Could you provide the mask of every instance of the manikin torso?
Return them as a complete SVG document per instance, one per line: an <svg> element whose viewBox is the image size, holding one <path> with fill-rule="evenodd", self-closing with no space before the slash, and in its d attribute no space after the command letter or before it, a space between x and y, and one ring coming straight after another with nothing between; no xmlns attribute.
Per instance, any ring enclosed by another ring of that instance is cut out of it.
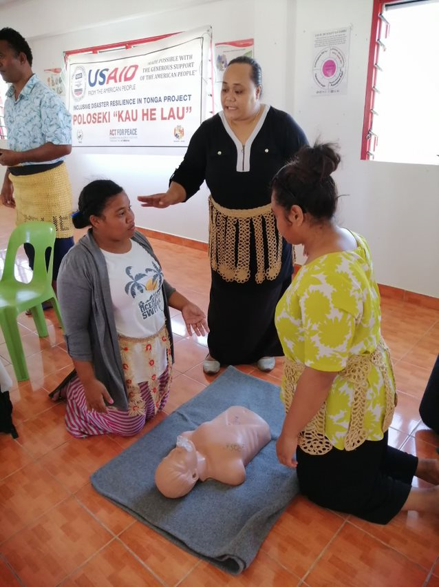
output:
<svg viewBox="0 0 439 587"><path fill-rule="evenodd" d="M238 406L232 406L212 420L201 424L196 430L183 433L177 440L177 447L166 456L156 470L155 480L158 488L166 497L181 497L189 492L198 480L204 481L211 478L229 485L238 485L244 482L246 477L245 467L270 440L271 436L268 424L259 416L246 408Z"/></svg>

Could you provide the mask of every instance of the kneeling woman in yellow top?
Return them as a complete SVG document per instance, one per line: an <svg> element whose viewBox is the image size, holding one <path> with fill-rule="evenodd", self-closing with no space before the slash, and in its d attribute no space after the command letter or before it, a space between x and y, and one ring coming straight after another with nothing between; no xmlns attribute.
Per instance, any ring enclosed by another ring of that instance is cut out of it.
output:
<svg viewBox="0 0 439 587"><path fill-rule="evenodd" d="M421 459L387 446L387 433L396 403L395 385L389 352L382 338L380 328L380 298L367 243L362 237L336 225L334 218L338 198L336 186L331 176L341 159L329 144L302 148L291 163L282 168L273 180L272 206L280 232L289 243L303 245L308 259L276 307L276 325L286 358L281 393L287 413L277 448L278 461L289 467L296 467L302 493L321 506L353 514L370 521L385 524L401 510L439 511L439 486L428 489L411 488L413 475L439 485L439 460Z"/></svg>

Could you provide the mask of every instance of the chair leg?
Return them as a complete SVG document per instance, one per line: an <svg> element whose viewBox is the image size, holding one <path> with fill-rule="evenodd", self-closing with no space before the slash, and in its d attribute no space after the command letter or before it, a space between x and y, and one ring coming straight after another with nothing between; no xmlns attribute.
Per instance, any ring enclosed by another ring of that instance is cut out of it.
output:
<svg viewBox="0 0 439 587"><path fill-rule="evenodd" d="M18 327L16 314L12 314L8 312L3 314L2 327L7 348L10 355L17 381L21 381L30 380L20 334Z"/></svg>
<svg viewBox="0 0 439 587"><path fill-rule="evenodd" d="M60 326L63 331L64 329L64 328L60 310L58 301L55 295L50 301L51 301L52 305L58 320Z"/></svg>
<svg viewBox="0 0 439 587"><path fill-rule="evenodd" d="M34 322L35 323L38 335L40 338L48 336L48 332L43 309L41 303L31 308L31 311Z"/></svg>

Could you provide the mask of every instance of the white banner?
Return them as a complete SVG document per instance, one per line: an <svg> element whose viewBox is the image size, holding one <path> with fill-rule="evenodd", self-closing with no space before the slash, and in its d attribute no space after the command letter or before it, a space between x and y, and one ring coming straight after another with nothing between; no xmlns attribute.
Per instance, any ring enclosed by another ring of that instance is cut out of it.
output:
<svg viewBox="0 0 439 587"><path fill-rule="evenodd" d="M192 135L211 109L212 80L208 61L211 48L211 28L206 27L199 30L173 35L161 40L144 43L131 48L67 55L67 106L72 115L73 133L72 146L182 147L187 146Z"/></svg>

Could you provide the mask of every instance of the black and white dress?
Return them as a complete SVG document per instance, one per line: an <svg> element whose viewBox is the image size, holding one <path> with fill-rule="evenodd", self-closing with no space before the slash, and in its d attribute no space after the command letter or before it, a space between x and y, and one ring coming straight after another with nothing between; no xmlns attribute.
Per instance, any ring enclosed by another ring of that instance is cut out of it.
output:
<svg viewBox="0 0 439 587"><path fill-rule="evenodd" d="M212 273L208 319L210 330L208 341L210 355L224 364L253 363L262 357L283 355L274 324L274 312L277 303L291 282L293 268L291 247L278 233L270 206L271 194L270 182L279 169L290 160L302 145L307 144L306 136L289 114L264 104L264 110L252 134L244 145L236 137L222 112L205 121L191 139L185 158L171 179L184 187L188 198L195 194L205 180L211 193L209 238Z"/></svg>

